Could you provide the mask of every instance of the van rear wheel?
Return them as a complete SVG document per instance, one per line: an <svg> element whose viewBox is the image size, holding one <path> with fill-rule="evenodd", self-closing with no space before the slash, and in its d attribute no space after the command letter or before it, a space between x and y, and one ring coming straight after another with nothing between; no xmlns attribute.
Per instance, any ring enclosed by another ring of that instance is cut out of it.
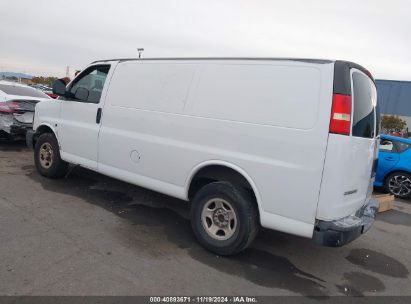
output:
<svg viewBox="0 0 411 304"><path fill-rule="evenodd" d="M40 136L36 142L34 152L34 159L37 170L41 175L51 178L56 178L64 176L68 170L68 163L62 160L60 156L59 146L56 137L51 133L45 133Z"/></svg>
<svg viewBox="0 0 411 304"><path fill-rule="evenodd" d="M407 173L403 172L394 172L387 177L386 180L385 184L386 190L397 197L402 198L410 198L411 196L411 175Z"/></svg>
<svg viewBox="0 0 411 304"><path fill-rule="evenodd" d="M258 218L258 211L254 202L254 198L244 189L237 187L227 182L213 182L200 189L195 196L192 203L191 214L191 224L195 235L201 245L207 249L219 255L233 255L245 249L252 242L256 235L259 227Z"/></svg>

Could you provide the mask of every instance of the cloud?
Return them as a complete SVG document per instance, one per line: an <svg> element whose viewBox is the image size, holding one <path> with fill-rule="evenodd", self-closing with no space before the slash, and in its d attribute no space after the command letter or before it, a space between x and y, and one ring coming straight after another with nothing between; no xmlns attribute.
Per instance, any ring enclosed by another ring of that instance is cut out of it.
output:
<svg viewBox="0 0 411 304"><path fill-rule="evenodd" d="M143 1L123 0L119 1L77 0L66 1L56 0L13 0L0 3L0 56L0 68L37 74L64 75L66 66L70 66L72 70L80 69L92 61L104 58L137 57L137 47L145 47L144 57L233 56L308 57L352 60L370 69L377 78L385 78L411 80L411 69L406 68L411 61L410 20L408 13L411 6L408 1L353 0L345 1L323 1L319 0L305 1L292 0L286 1L223 1L211 0L203 1L183 0Z"/></svg>

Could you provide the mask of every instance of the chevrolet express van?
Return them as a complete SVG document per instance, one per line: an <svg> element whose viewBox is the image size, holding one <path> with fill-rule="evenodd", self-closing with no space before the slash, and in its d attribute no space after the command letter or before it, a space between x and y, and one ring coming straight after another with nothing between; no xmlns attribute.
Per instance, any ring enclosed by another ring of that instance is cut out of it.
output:
<svg viewBox="0 0 411 304"><path fill-rule="evenodd" d="M128 59L96 61L82 71L67 87L60 80L54 83L53 92L61 97L57 100L43 101L36 106L33 130L27 137L28 144L35 149L34 158L37 169L41 175L52 178L65 176L69 164L78 165L124 181L191 202L191 224L196 237L204 247L220 255L234 254L246 248L254 238L260 226L312 239L316 243L328 246L341 246L351 241L369 229L374 220L377 206L371 195L376 158L378 125L376 113L377 97L373 78L365 68L351 62L322 60L258 58L191 58L187 59Z"/></svg>

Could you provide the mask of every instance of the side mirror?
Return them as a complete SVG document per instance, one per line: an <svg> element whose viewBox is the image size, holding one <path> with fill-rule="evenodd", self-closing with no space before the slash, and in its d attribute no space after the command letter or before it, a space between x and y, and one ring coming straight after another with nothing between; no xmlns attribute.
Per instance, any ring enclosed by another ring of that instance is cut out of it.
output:
<svg viewBox="0 0 411 304"><path fill-rule="evenodd" d="M88 99L89 94L89 90L83 87L78 87L76 91L74 97L74 98L78 100L85 101Z"/></svg>
<svg viewBox="0 0 411 304"><path fill-rule="evenodd" d="M57 81L54 81L52 88L53 93L59 96L65 96L66 92L66 85L63 80L59 79L55 80Z"/></svg>

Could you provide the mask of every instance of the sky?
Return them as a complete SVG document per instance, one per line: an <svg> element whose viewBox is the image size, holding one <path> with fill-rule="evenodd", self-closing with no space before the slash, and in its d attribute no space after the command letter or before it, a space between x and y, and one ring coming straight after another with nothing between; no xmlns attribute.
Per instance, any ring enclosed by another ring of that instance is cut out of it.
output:
<svg viewBox="0 0 411 304"><path fill-rule="evenodd" d="M0 0L0 71L12 71L44 76L64 76L69 65L71 74L96 60L115 58L132 58L138 56L137 48L144 48L143 57L284 57L337 59L354 61L369 69L376 79L411 80L411 0L287 0L280 1L250 0L246 1L238 0L76 0Z"/></svg>

